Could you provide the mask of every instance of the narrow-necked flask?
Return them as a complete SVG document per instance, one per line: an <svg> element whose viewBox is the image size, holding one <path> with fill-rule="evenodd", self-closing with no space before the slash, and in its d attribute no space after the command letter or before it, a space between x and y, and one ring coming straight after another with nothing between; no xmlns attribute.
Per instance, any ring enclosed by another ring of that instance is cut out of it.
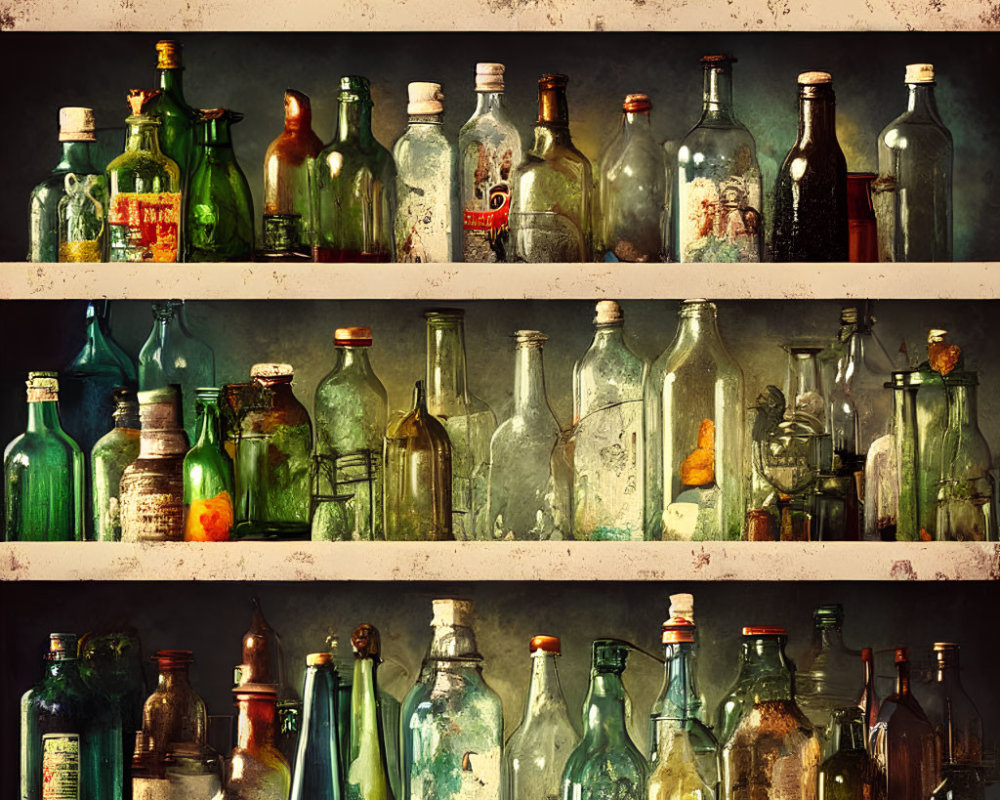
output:
<svg viewBox="0 0 1000 800"><path fill-rule="evenodd" d="M182 185L186 186L195 161L195 129L198 118L198 111L190 106L185 99L183 91L183 81L182 46L180 42L169 40L160 40L156 44L160 94L155 100L151 110L162 122L160 141L164 153L176 162L181 172Z"/></svg>
<svg viewBox="0 0 1000 800"><path fill-rule="evenodd" d="M351 800L395 800L389 772L386 741L387 736L383 729L383 716L381 710L381 700L377 687L376 671L381 659L380 635L377 629L367 623L355 629L352 635L354 662L352 687L351 750L346 779L346 795Z"/></svg>
<svg viewBox="0 0 1000 800"><path fill-rule="evenodd" d="M120 541L121 535L120 482L124 469L138 457L140 449L140 431L139 408L134 389L120 388L114 390L115 409L113 413L114 428L96 442L90 454L92 492L91 497L91 513L93 538L98 541Z"/></svg>
<svg viewBox="0 0 1000 800"><path fill-rule="evenodd" d="M926 696L925 705L926 714L938 738L941 755L942 779L955 800L972 800L983 797L985 787L983 721L973 701L961 683L958 643L935 642L933 648L936 659L935 681ZM938 786L935 796L943 799L944 795Z"/></svg>
<svg viewBox="0 0 1000 800"><path fill-rule="evenodd" d="M344 780L342 769L342 756L339 748L337 718L337 696L338 678L331 654L324 652L311 654L306 657L306 668L302 693L304 701L302 722L292 774L290 800L341 800Z"/></svg>
<svg viewBox="0 0 1000 800"><path fill-rule="evenodd" d="M220 389L216 387L203 387L196 391L199 410L199 433L195 443L185 456L183 464L184 475L185 541L224 541L229 539L234 522L234 485L232 461L223 448L219 409Z"/></svg>
<svg viewBox="0 0 1000 800"><path fill-rule="evenodd" d="M836 709L832 714L829 728L830 754L823 762L819 771L818 800L870 800L873 794L873 774L867 748L867 724L862 710L856 707Z"/></svg>
<svg viewBox="0 0 1000 800"><path fill-rule="evenodd" d="M233 690L238 708L237 729L237 743L228 760L228 776L224 796L228 800L289 800L291 777L288 763L276 745L277 727L276 694L275 686L249 683L237 687ZM339 794L317 795L309 795L310 800L338 800Z"/></svg>

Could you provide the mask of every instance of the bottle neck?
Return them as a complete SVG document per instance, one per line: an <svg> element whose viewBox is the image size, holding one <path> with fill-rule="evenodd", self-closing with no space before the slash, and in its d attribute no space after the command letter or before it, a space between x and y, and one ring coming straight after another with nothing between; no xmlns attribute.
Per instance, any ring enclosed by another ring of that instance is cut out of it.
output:
<svg viewBox="0 0 1000 800"><path fill-rule="evenodd" d="M586 704L585 720L586 732L585 737L597 732L614 738L622 738L626 737L625 702L624 689L619 672L597 670L592 672Z"/></svg>
<svg viewBox="0 0 1000 800"><path fill-rule="evenodd" d="M702 122L713 121L734 122L732 91L732 76L731 65L715 65L706 65L703 76L703 105Z"/></svg>
<svg viewBox="0 0 1000 800"><path fill-rule="evenodd" d="M447 398L467 399L467 371L463 324L460 319L446 322L429 324L427 330L427 388L429 403L432 407L437 407Z"/></svg>
<svg viewBox="0 0 1000 800"><path fill-rule="evenodd" d="M542 348L540 344L519 344L516 354L515 365L514 396L515 414L524 414L531 411L548 407L545 389L542 355Z"/></svg>
<svg viewBox="0 0 1000 800"><path fill-rule="evenodd" d="M292 134L296 134L303 131L311 131L312 123L311 107L299 106L296 111L290 111L286 110L284 121L284 129L286 133Z"/></svg>
<svg viewBox="0 0 1000 800"><path fill-rule="evenodd" d="M977 424L977 415L975 386L954 383L956 384L948 384L948 415L949 427L956 428L972 427Z"/></svg>
<svg viewBox="0 0 1000 800"><path fill-rule="evenodd" d="M792 672L784 652L784 642L779 639L769 637L752 640L743 644L743 659L740 671L741 678L752 683L752 702L771 700L792 699Z"/></svg>
<svg viewBox="0 0 1000 800"><path fill-rule="evenodd" d="M62 430L59 421L57 400L28 403L28 413L27 432L36 433Z"/></svg>
<svg viewBox="0 0 1000 800"><path fill-rule="evenodd" d="M266 697L240 698L238 702L238 723L237 744L238 748L253 754L274 746L276 715L276 704L274 696Z"/></svg>
<svg viewBox="0 0 1000 800"><path fill-rule="evenodd" d="M115 428L119 428L135 430L140 430L140 425L138 403L133 400L120 400L117 403L113 416Z"/></svg>
<svg viewBox="0 0 1000 800"><path fill-rule="evenodd" d="M698 701L698 697L694 682L693 657L694 643L672 643L665 646L665 667L666 695L664 709L664 716L685 720L696 717L693 707Z"/></svg>
<svg viewBox="0 0 1000 800"><path fill-rule="evenodd" d="M635 112L623 112L623 113L623 127L626 137L630 137L637 134L644 135L648 135L651 130L651 123L649 111Z"/></svg>
<svg viewBox="0 0 1000 800"><path fill-rule="evenodd" d="M184 95L183 90L183 68L171 68L169 69L160 69L160 89L165 93L171 94L174 98L182 100Z"/></svg>
<svg viewBox="0 0 1000 800"><path fill-rule="evenodd" d="M475 116L480 116L488 114L493 114L502 115L506 113L506 107L503 91L491 91L489 92L477 92L477 104L475 112Z"/></svg>
<svg viewBox="0 0 1000 800"><path fill-rule="evenodd" d="M939 119L939 113L936 104L934 89L935 83L921 83L917 84L908 84L907 112L922 115L935 119Z"/></svg>
<svg viewBox="0 0 1000 800"><path fill-rule="evenodd" d="M557 668L558 654L537 649L532 655L532 670L529 685L529 689L524 716L526 722L534 717L539 716L554 705L565 705Z"/></svg>
<svg viewBox="0 0 1000 800"><path fill-rule="evenodd" d="M151 118L146 117L138 120L128 122L128 134L125 151L136 152L147 152L155 156L162 156L158 135L159 123ZM128 118L132 120L136 118Z"/></svg>
<svg viewBox="0 0 1000 800"><path fill-rule="evenodd" d="M679 349L689 347L698 343L721 342L715 309L707 306L690 306L682 308L675 343L673 349Z"/></svg>
<svg viewBox="0 0 1000 800"><path fill-rule="evenodd" d="M369 346L336 345L336 356L335 371L354 371L360 374L370 374L372 370L369 357Z"/></svg>
<svg viewBox="0 0 1000 800"><path fill-rule="evenodd" d="M850 753L867 752L867 725L859 708L858 709L852 714L840 716L835 715L831 725L831 740L834 752Z"/></svg>
<svg viewBox="0 0 1000 800"><path fill-rule="evenodd" d="M364 148L368 146L374 141L371 129L371 103L366 99L348 99L340 98L337 137L338 141L342 142L353 139L359 141Z"/></svg>
<svg viewBox="0 0 1000 800"><path fill-rule="evenodd" d="M358 753L365 752L367 763L379 765L378 772L384 779L387 775L387 763L379 713L376 674L376 666L372 658L355 658L352 689L352 756L356 759Z"/></svg>
<svg viewBox="0 0 1000 800"><path fill-rule="evenodd" d="M66 141L61 143L61 158L55 169L57 171L67 171L83 173L94 171L91 154L91 142L81 141Z"/></svg>
<svg viewBox="0 0 1000 800"><path fill-rule="evenodd" d="M412 128L421 128L438 127L442 125L443 121L443 114L412 114L408 116L408 126Z"/></svg>
<svg viewBox="0 0 1000 800"><path fill-rule="evenodd" d="M191 689L188 667L176 667L168 669L161 669L158 676L157 692L163 692L174 691L178 689Z"/></svg>
<svg viewBox="0 0 1000 800"><path fill-rule="evenodd" d="M474 630L470 627L455 625L435 625L432 641L429 653L430 658L439 660L480 661L481 657L478 652Z"/></svg>
<svg viewBox="0 0 1000 800"><path fill-rule="evenodd" d="M591 348L598 350L618 349L625 346L624 339L624 322L618 322L616 323L606 323L598 324L595 328L595 333Z"/></svg>
<svg viewBox="0 0 1000 800"><path fill-rule="evenodd" d="M898 697L910 696L910 669L908 660L897 664L897 670L895 692Z"/></svg>
<svg viewBox="0 0 1000 800"><path fill-rule="evenodd" d="M201 132L199 137L203 146L218 151L213 155L217 157L233 157L230 128L230 122L225 119L212 119L200 122Z"/></svg>
<svg viewBox="0 0 1000 800"><path fill-rule="evenodd" d="M960 678L959 651L957 649L937 653L937 662L936 681L946 687L960 684Z"/></svg>
<svg viewBox="0 0 1000 800"><path fill-rule="evenodd" d="M815 143L825 143L836 139L835 101L832 89L821 87L802 87L799 98L798 144Z"/></svg>
<svg viewBox="0 0 1000 800"><path fill-rule="evenodd" d="M536 155L544 158L549 151L559 148L573 147L568 125L562 125L539 122L534 129L534 143L532 148Z"/></svg>
<svg viewBox="0 0 1000 800"><path fill-rule="evenodd" d="M197 446L218 448L222 442L220 416L218 404L216 400L203 399L197 442Z"/></svg>
<svg viewBox="0 0 1000 800"><path fill-rule="evenodd" d="M842 627L839 625L822 625L814 628L814 641L818 646L821 651L840 650L845 649L843 638Z"/></svg>

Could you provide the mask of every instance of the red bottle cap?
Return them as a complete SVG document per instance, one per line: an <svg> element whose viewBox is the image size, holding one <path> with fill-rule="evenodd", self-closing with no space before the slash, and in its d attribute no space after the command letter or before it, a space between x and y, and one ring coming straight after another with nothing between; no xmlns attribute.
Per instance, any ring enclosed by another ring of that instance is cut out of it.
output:
<svg viewBox="0 0 1000 800"><path fill-rule="evenodd" d="M768 626L744 626L742 632L744 637L775 636L786 636L786 629L782 627Z"/></svg>
<svg viewBox="0 0 1000 800"><path fill-rule="evenodd" d="M530 641L530 652L533 653L539 650L546 652L557 654L561 654L561 645L559 637L548 635L535 635Z"/></svg>
<svg viewBox="0 0 1000 800"><path fill-rule="evenodd" d="M335 345L346 346L371 346L372 342L372 333L370 328L366 327L345 327L343 328L337 328L334 333L334 341Z"/></svg>
<svg viewBox="0 0 1000 800"><path fill-rule="evenodd" d="M895 649L894 663L897 664L904 663L908 662L908 651L906 647L901 647Z"/></svg>

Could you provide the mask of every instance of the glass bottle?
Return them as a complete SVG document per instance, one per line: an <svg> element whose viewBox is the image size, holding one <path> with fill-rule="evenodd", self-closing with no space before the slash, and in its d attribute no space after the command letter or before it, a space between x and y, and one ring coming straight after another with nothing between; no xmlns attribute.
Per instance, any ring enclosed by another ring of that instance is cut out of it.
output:
<svg viewBox="0 0 1000 800"><path fill-rule="evenodd" d="M592 174L590 162L571 142L566 92L567 75L546 74L538 82L538 120L534 130L534 144L514 170L509 218L511 247L507 260L533 263L556 262L586 262L592 259Z"/></svg>
<svg viewBox="0 0 1000 800"><path fill-rule="evenodd" d="M58 381L56 372L29 372L27 384L28 421L25 432L11 441L4 450L5 541L81 541L84 537L85 460L80 447L61 429L58 410Z"/></svg>
<svg viewBox="0 0 1000 800"><path fill-rule="evenodd" d="M249 683L236 687L233 691L238 705L237 743L229 758L228 775L224 795L227 800L289 800L291 777L288 763L276 745L276 692L273 686Z"/></svg>
<svg viewBox="0 0 1000 800"><path fill-rule="evenodd" d="M513 168L522 162L522 146L520 134L507 114L504 93L504 64L482 61L476 65L475 86L477 105L475 112L460 130L458 141L458 176L462 213L462 257L465 262L501 263L509 260L509 215Z"/></svg>
<svg viewBox="0 0 1000 800"><path fill-rule="evenodd" d="M416 381L411 412L389 424L384 437L383 459L385 472L383 494L385 537L389 540L453 540L452 521L452 450L444 425L427 411L425 381Z"/></svg>
<svg viewBox="0 0 1000 800"><path fill-rule="evenodd" d="M207 713L205 703L190 684L189 667L194 662L193 653L187 650L159 650L154 654L159 673L157 687L144 703L142 718L142 729L148 753L162 762L174 749L176 745L205 746L207 733Z"/></svg>
<svg viewBox="0 0 1000 800"><path fill-rule="evenodd" d="M107 169L109 192L109 259L114 262L174 262L180 259L181 192L182 180L181 167L161 150L159 139L161 119L151 108L161 93L144 90L132 90L127 97L132 114L127 118L128 132L124 152L109 163Z"/></svg>
<svg viewBox="0 0 1000 800"><path fill-rule="evenodd" d="M709 728L709 716L704 695L698 688L697 673L697 646L696 629L691 627L690 631L693 639L691 646L683 649L686 660L686 674L688 683L686 689L685 701L688 715L699 720ZM664 620L662 627L663 636L678 628L683 632L690 626L695 626L694 611L694 596L688 592L669 595L668 619ZM662 716L667 700L668 690L680 688L679 684L671 685L671 663L665 663L663 676L659 690L650 711L647 740L650 754L650 762L655 761L656 736L655 732L656 718Z"/></svg>
<svg viewBox="0 0 1000 800"><path fill-rule="evenodd" d="M703 108L700 120L681 142L677 152L676 241L677 260L681 262L756 262L764 260L763 238L764 230L762 181L754 137L735 115L733 103L732 68L737 59L727 55L703 56Z"/></svg>
<svg viewBox="0 0 1000 800"><path fill-rule="evenodd" d="M867 750L867 724L862 710L856 707L833 710L829 726L831 753L823 762L819 771L818 800L871 800L873 793L871 764Z"/></svg>
<svg viewBox="0 0 1000 800"><path fill-rule="evenodd" d="M388 262L393 258L393 217L396 170L391 154L375 139L371 129L371 111L373 106L368 79L360 76L344 76L340 83L338 128L334 139L317 157L315 182L313 187L316 233L313 249L314 260L321 262Z"/></svg>
<svg viewBox="0 0 1000 800"><path fill-rule="evenodd" d="M805 72L798 75L799 93L799 116L797 140L786 156L778 174L775 190L775 214L771 252L772 260L782 262L805 262L848 261L849 250L846 161L837 139L835 117L835 101L831 74L824 72Z"/></svg>
<svg viewBox="0 0 1000 800"><path fill-rule="evenodd" d="M242 417L235 455L236 525L233 538L277 538L288 539L309 538L310 470L312 443L312 427L308 412L292 392L293 368L290 364L262 363L250 368L257 401Z"/></svg>
<svg viewBox="0 0 1000 800"><path fill-rule="evenodd" d="M186 323L184 300L167 300L152 302L153 327L139 354L138 378L140 390L150 390L173 384L180 386L184 428L191 440L197 437L196 389L213 385L215 381L215 358L213 350L206 342L192 334Z"/></svg>
<svg viewBox="0 0 1000 800"><path fill-rule="evenodd" d="M425 82L408 83L408 128L393 146L393 158L396 164L395 261L414 263L452 262L453 240L452 222L456 164L454 148L441 131L444 98L440 84Z"/></svg>
<svg viewBox="0 0 1000 800"><path fill-rule="evenodd" d="M152 111L161 121L162 126L160 139L163 152L179 166L182 185L186 185L195 162L195 130L199 113L186 102L183 92L182 46L178 41L162 40L156 43L160 93L152 106Z"/></svg>
<svg viewBox="0 0 1000 800"><path fill-rule="evenodd" d="M136 362L124 350L112 336L111 325L112 308L110 300L95 302L95 308L97 312L97 318L103 334L106 346L120 363L124 373L131 384L135 384L137 380L137 371Z"/></svg>
<svg viewBox="0 0 1000 800"><path fill-rule="evenodd" d="M113 413L114 428L95 443L90 455L92 483L91 512L93 536L96 541L121 541L120 481L125 468L140 455L140 427L138 403L134 389L118 388L113 393L116 406Z"/></svg>
<svg viewBox="0 0 1000 800"><path fill-rule="evenodd" d="M330 652L307 654L303 691L304 704L301 733L298 742L292 775L290 800L339 800L342 796L342 758L339 748L337 722L337 674Z"/></svg>
<svg viewBox="0 0 1000 800"><path fill-rule="evenodd" d="M185 260L191 262L252 261L254 245L254 220L253 201L247 180L235 157L229 128L243 119L243 114L224 108L202 109L197 126L197 144L184 200L185 216Z"/></svg>
<svg viewBox="0 0 1000 800"><path fill-rule="evenodd" d="M514 333L516 348L514 386L514 406L512 416L500 423L491 439L487 502L486 536L493 539L532 539L539 540L565 538L569 531L568 509L571 477L562 463L561 429L546 396L541 348L549 338L539 331L521 330Z"/></svg>
<svg viewBox="0 0 1000 800"><path fill-rule="evenodd" d="M959 644L935 641L933 648L936 661L935 681L926 699L926 716L933 726L939 741L943 771L942 778L949 777L944 773L957 773L983 770L984 737L982 717L960 681ZM981 775L978 783L983 783ZM977 783L973 777L972 784Z"/></svg>
<svg viewBox="0 0 1000 800"><path fill-rule="evenodd" d="M654 362L644 383L645 470L645 531L648 539L739 539L744 515L744 380L742 370L730 354L719 333L715 305L702 299L682 302L678 329L672 344Z"/></svg>
<svg viewBox="0 0 1000 800"><path fill-rule="evenodd" d="M234 522L233 495L233 464L222 445L219 405L220 388L213 387L196 389L196 396L200 409L198 438L185 456L183 464L184 480L185 527L185 541L225 541L229 539Z"/></svg>
<svg viewBox="0 0 1000 800"><path fill-rule="evenodd" d="M488 405L468 389L464 329L465 310L460 309L436 309L425 312L427 339L426 385L428 410L444 425L452 450L452 529L457 540L488 538L485 523L485 516L490 440L497 426L496 417Z"/></svg>
<svg viewBox="0 0 1000 800"><path fill-rule="evenodd" d="M81 176L67 174L65 178L65 194L58 202L58 254L60 262L98 262L107 260L107 229L106 224L107 202L106 179L104 175L92 174Z"/></svg>
<svg viewBox="0 0 1000 800"><path fill-rule="evenodd" d="M501 797L501 753L503 741L503 717L500 697L482 680L482 663L473 629L473 602L461 599L439 599L433 601L433 637L421 677L404 699L401 716L404 797L408 800L497 800Z"/></svg>
<svg viewBox="0 0 1000 800"><path fill-rule="evenodd" d="M648 766L645 758L631 740L626 729L625 695L621 677L626 665L628 644L615 639L598 639L593 642L593 656L588 693L585 702L583 737L569 756L563 774L561 799L566 800L640 800L645 794Z"/></svg>
<svg viewBox="0 0 1000 800"><path fill-rule="evenodd" d="M868 741L868 734L873 726L877 723L880 706L878 698L875 692L875 677L873 652L871 648L862 648L861 655L864 671L864 683L856 705L863 713L863 717L865 721L866 737L866 748Z"/></svg>
<svg viewBox="0 0 1000 800"><path fill-rule="evenodd" d="M574 426L573 517L573 538L601 540L643 540L644 433L642 415L642 384L647 364L629 346L624 336L624 315L618 302L603 299L596 304L595 335L589 350L573 366Z"/></svg>
<svg viewBox="0 0 1000 800"><path fill-rule="evenodd" d="M59 135L62 151L60 160L49 175L32 190L29 202L29 248L27 260L31 262L82 261L102 261L104 253L104 242L101 238L78 240L66 238L64 249L60 251L59 229L61 220L60 205L72 187L74 194L82 187L89 187L91 196L106 208L106 186L101 168L97 163L92 144L96 142L95 122L93 109L81 107L64 107L59 109ZM68 229L75 233L81 229L75 225ZM75 215L69 218L75 221L83 219Z"/></svg>
<svg viewBox="0 0 1000 800"><path fill-rule="evenodd" d="M181 541L184 537L183 472L184 457L189 448L188 439L181 425L177 387L173 385L138 393L141 427L139 456L123 471L120 488L121 540L127 542L150 541Z"/></svg>
<svg viewBox="0 0 1000 800"><path fill-rule="evenodd" d="M311 176L315 166L315 159L323 148L322 142L312 129L311 103L309 97L298 91L287 89L284 96L284 131L269 144L264 159L264 213L263 220L264 252L269 255L283 253L292 256L308 253L313 237L313 223L311 203Z"/></svg>
<svg viewBox="0 0 1000 800"><path fill-rule="evenodd" d="M875 213L872 198L872 183L878 176L874 173L863 173L849 172L847 176L847 192L849 239L849 249L848 260L853 263L872 263L878 261L878 236Z"/></svg>
<svg viewBox="0 0 1000 800"><path fill-rule="evenodd" d="M386 742L380 705L380 695L377 689L376 669L382 657L379 631L368 623L355 628L352 637L354 660L352 691L352 722L350 763L346 778L346 795L353 800L395 800L389 773Z"/></svg>
<svg viewBox="0 0 1000 800"><path fill-rule="evenodd" d="M911 693L908 654L906 648L896 648L895 659L897 671L895 691L883 700L876 725L871 730L870 743L875 773L875 795L893 800L916 800L930 797L940 781L940 756L935 731L917 700Z"/></svg>
<svg viewBox="0 0 1000 800"><path fill-rule="evenodd" d="M665 239L667 192L665 151L653 138L650 123L651 102L646 94L628 94L625 99L618 133L606 147L601 157L598 180L597 248L599 256L606 261L645 262L661 262L666 260Z"/></svg>
<svg viewBox="0 0 1000 800"><path fill-rule="evenodd" d="M561 645L558 637L540 635L532 637L529 646L532 664L528 693L521 722L508 738L504 749L502 767L505 800L555 800L560 797L562 776L569 754L580 738L576 728L571 721L562 689L557 668Z"/></svg>
<svg viewBox="0 0 1000 800"><path fill-rule="evenodd" d="M336 361L332 370L319 382L314 401L316 432L311 528L313 540L384 540L382 482L382 443L388 418L386 389L373 370L369 358L369 351L372 345L372 331L366 327L337 328L334 333Z"/></svg>
<svg viewBox="0 0 1000 800"><path fill-rule="evenodd" d="M906 66L905 79L908 90L907 110L884 128L877 139L879 177L875 185L876 210L878 221L879 260L906 262L952 261L953 244L952 178L954 155L952 136L939 115L934 94L935 77L933 64L911 64Z"/></svg>

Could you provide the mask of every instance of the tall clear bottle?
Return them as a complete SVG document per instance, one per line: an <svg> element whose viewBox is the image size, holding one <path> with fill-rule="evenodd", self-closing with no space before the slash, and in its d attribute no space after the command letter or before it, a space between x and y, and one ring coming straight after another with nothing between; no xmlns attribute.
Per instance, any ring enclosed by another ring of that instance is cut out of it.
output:
<svg viewBox="0 0 1000 800"><path fill-rule="evenodd" d="M482 679L482 663L473 629L473 603L469 600L442 599L433 601L433 638L421 677L404 699L401 716L404 798L411 800L498 800L501 796L501 756L503 740L503 716L500 698Z"/></svg>
<svg viewBox="0 0 1000 800"><path fill-rule="evenodd" d="M884 128L877 139L879 176L874 187L878 228L879 261L951 261L953 250L953 224L952 183L954 152L952 136L939 115L934 94L935 76L933 64L911 64L906 66L905 79L908 91L907 109Z"/></svg>
<svg viewBox="0 0 1000 800"><path fill-rule="evenodd" d="M114 391L115 409L113 413L114 428L96 442L90 454L90 467L92 487L91 500L91 514L93 537L96 541L117 541L121 540L120 481L125 468L138 457L140 450L140 427L138 403L134 389L120 388Z"/></svg>
<svg viewBox="0 0 1000 800"><path fill-rule="evenodd" d="M503 755L504 800L556 800L560 797L562 776L566 762L579 737L576 727L571 721L562 689L557 668L561 645L558 637L540 635L532 637L529 645L532 667L526 702L521 722L507 740Z"/></svg>
<svg viewBox="0 0 1000 800"><path fill-rule="evenodd" d="M564 460L561 440L562 432L546 396L541 348L549 338L539 331L521 330L514 333L516 348L514 385L514 406L512 416L499 425L491 440L487 503L486 536L493 539L544 539L565 538L569 531L569 499L571 478Z"/></svg>
<svg viewBox="0 0 1000 800"><path fill-rule="evenodd" d="M676 257L679 262L757 262L764 259L763 237L764 230L762 181L754 137L735 115L733 102L732 67L737 58L726 55L703 56L703 108L700 120L681 142L677 152L676 221Z"/></svg>
<svg viewBox="0 0 1000 800"><path fill-rule="evenodd" d="M238 708L237 727L237 743L228 760L228 776L224 796L225 800L289 800L291 777L288 763L276 745L277 727L276 692L274 686L259 684L244 684L233 689ZM329 799L318 794L309 797L324 800ZM335 794L331 800L339 800Z"/></svg>
<svg viewBox="0 0 1000 800"><path fill-rule="evenodd" d="M453 219L456 165L454 148L442 132L444 96L440 84L427 82L408 83L408 128L393 146L393 158L396 164L395 261L414 263L452 262L453 258Z"/></svg>
<svg viewBox="0 0 1000 800"><path fill-rule="evenodd" d="M668 204L666 156L664 150L653 138L650 123L651 102L646 94L628 94L624 100L620 126L616 135L606 146L599 162L597 210L595 217L598 258L607 261L642 262L661 262L667 260L665 231Z"/></svg>
<svg viewBox="0 0 1000 800"><path fill-rule="evenodd" d="M630 347L624 336L624 314L618 302L603 299L596 304L595 335L590 348L573 367L574 432L573 507L573 538L601 540L643 540L644 437L642 402L642 387L647 365Z"/></svg>
<svg viewBox="0 0 1000 800"><path fill-rule="evenodd" d="M462 219L461 256L465 262L504 262L509 260L509 214L513 169L522 161L522 146L520 134L507 114L504 96L504 64L484 62L476 65L475 88L478 103L474 114L460 129L458 141L458 178Z"/></svg>
<svg viewBox="0 0 1000 800"><path fill-rule="evenodd" d="M679 325L673 342L653 363L644 382L645 471L645 534L652 539L739 539L743 521L746 465L743 444L745 395L743 371L730 354L718 331L716 305L704 300L689 300L681 304Z"/></svg>
<svg viewBox="0 0 1000 800"><path fill-rule="evenodd" d="M379 631L368 623L357 627L352 634L352 645L354 652L354 663L352 687L351 750L346 779L346 795L351 800L395 800L388 764L386 740L389 734L383 728L383 716L381 710L381 699L377 686L377 667L381 660L381 646Z"/></svg>
<svg viewBox="0 0 1000 800"><path fill-rule="evenodd" d="M189 105L184 97L183 84L182 44L172 40L160 40L156 45L160 93L156 98L151 110L161 121L162 126L160 140L163 152L180 167L182 185L186 185L195 162L195 130L199 112Z"/></svg>
<svg viewBox="0 0 1000 800"><path fill-rule="evenodd" d="M538 80L538 119L534 131L534 142L522 162L515 166L509 219L510 223L511 249L507 260L533 263L556 262L586 262L592 259L593 178L590 162L572 143L566 94L567 75L547 74Z"/></svg>
<svg viewBox="0 0 1000 800"><path fill-rule="evenodd" d="M184 473L185 541L225 541L229 539L234 523L234 487L233 462L223 448L219 407L220 391L219 387L205 387L197 389L199 412L199 434L192 447L184 457L183 468Z"/></svg>
<svg viewBox="0 0 1000 800"><path fill-rule="evenodd" d="M304 700L302 722L291 780L290 800L341 800L344 777L342 772L344 759L340 751L338 735L338 678L331 654L325 652L310 654L306 658L306 669L302 694Z"/></svg>
<svg viewBox="0 0 1000 800"><path fill-rule="evenodd" d="M854 707L837 709L831 716L829 737L831 752L823 762L819 771L818 800L871 800L873 793L871 764L867 749L867 724L861 709Z"/></svg>
<svg viewBox="0 0 1000 800"><path fill-rule="evenodd" d="M332 370L320 382L316 390L314 405L316 429L311 517L312 539L317 540L378 540L384 538L382 449L388 414L386 389L373 370L369 356L373 334L368 327L337 328L334 333L336 361Z"/></svg>

